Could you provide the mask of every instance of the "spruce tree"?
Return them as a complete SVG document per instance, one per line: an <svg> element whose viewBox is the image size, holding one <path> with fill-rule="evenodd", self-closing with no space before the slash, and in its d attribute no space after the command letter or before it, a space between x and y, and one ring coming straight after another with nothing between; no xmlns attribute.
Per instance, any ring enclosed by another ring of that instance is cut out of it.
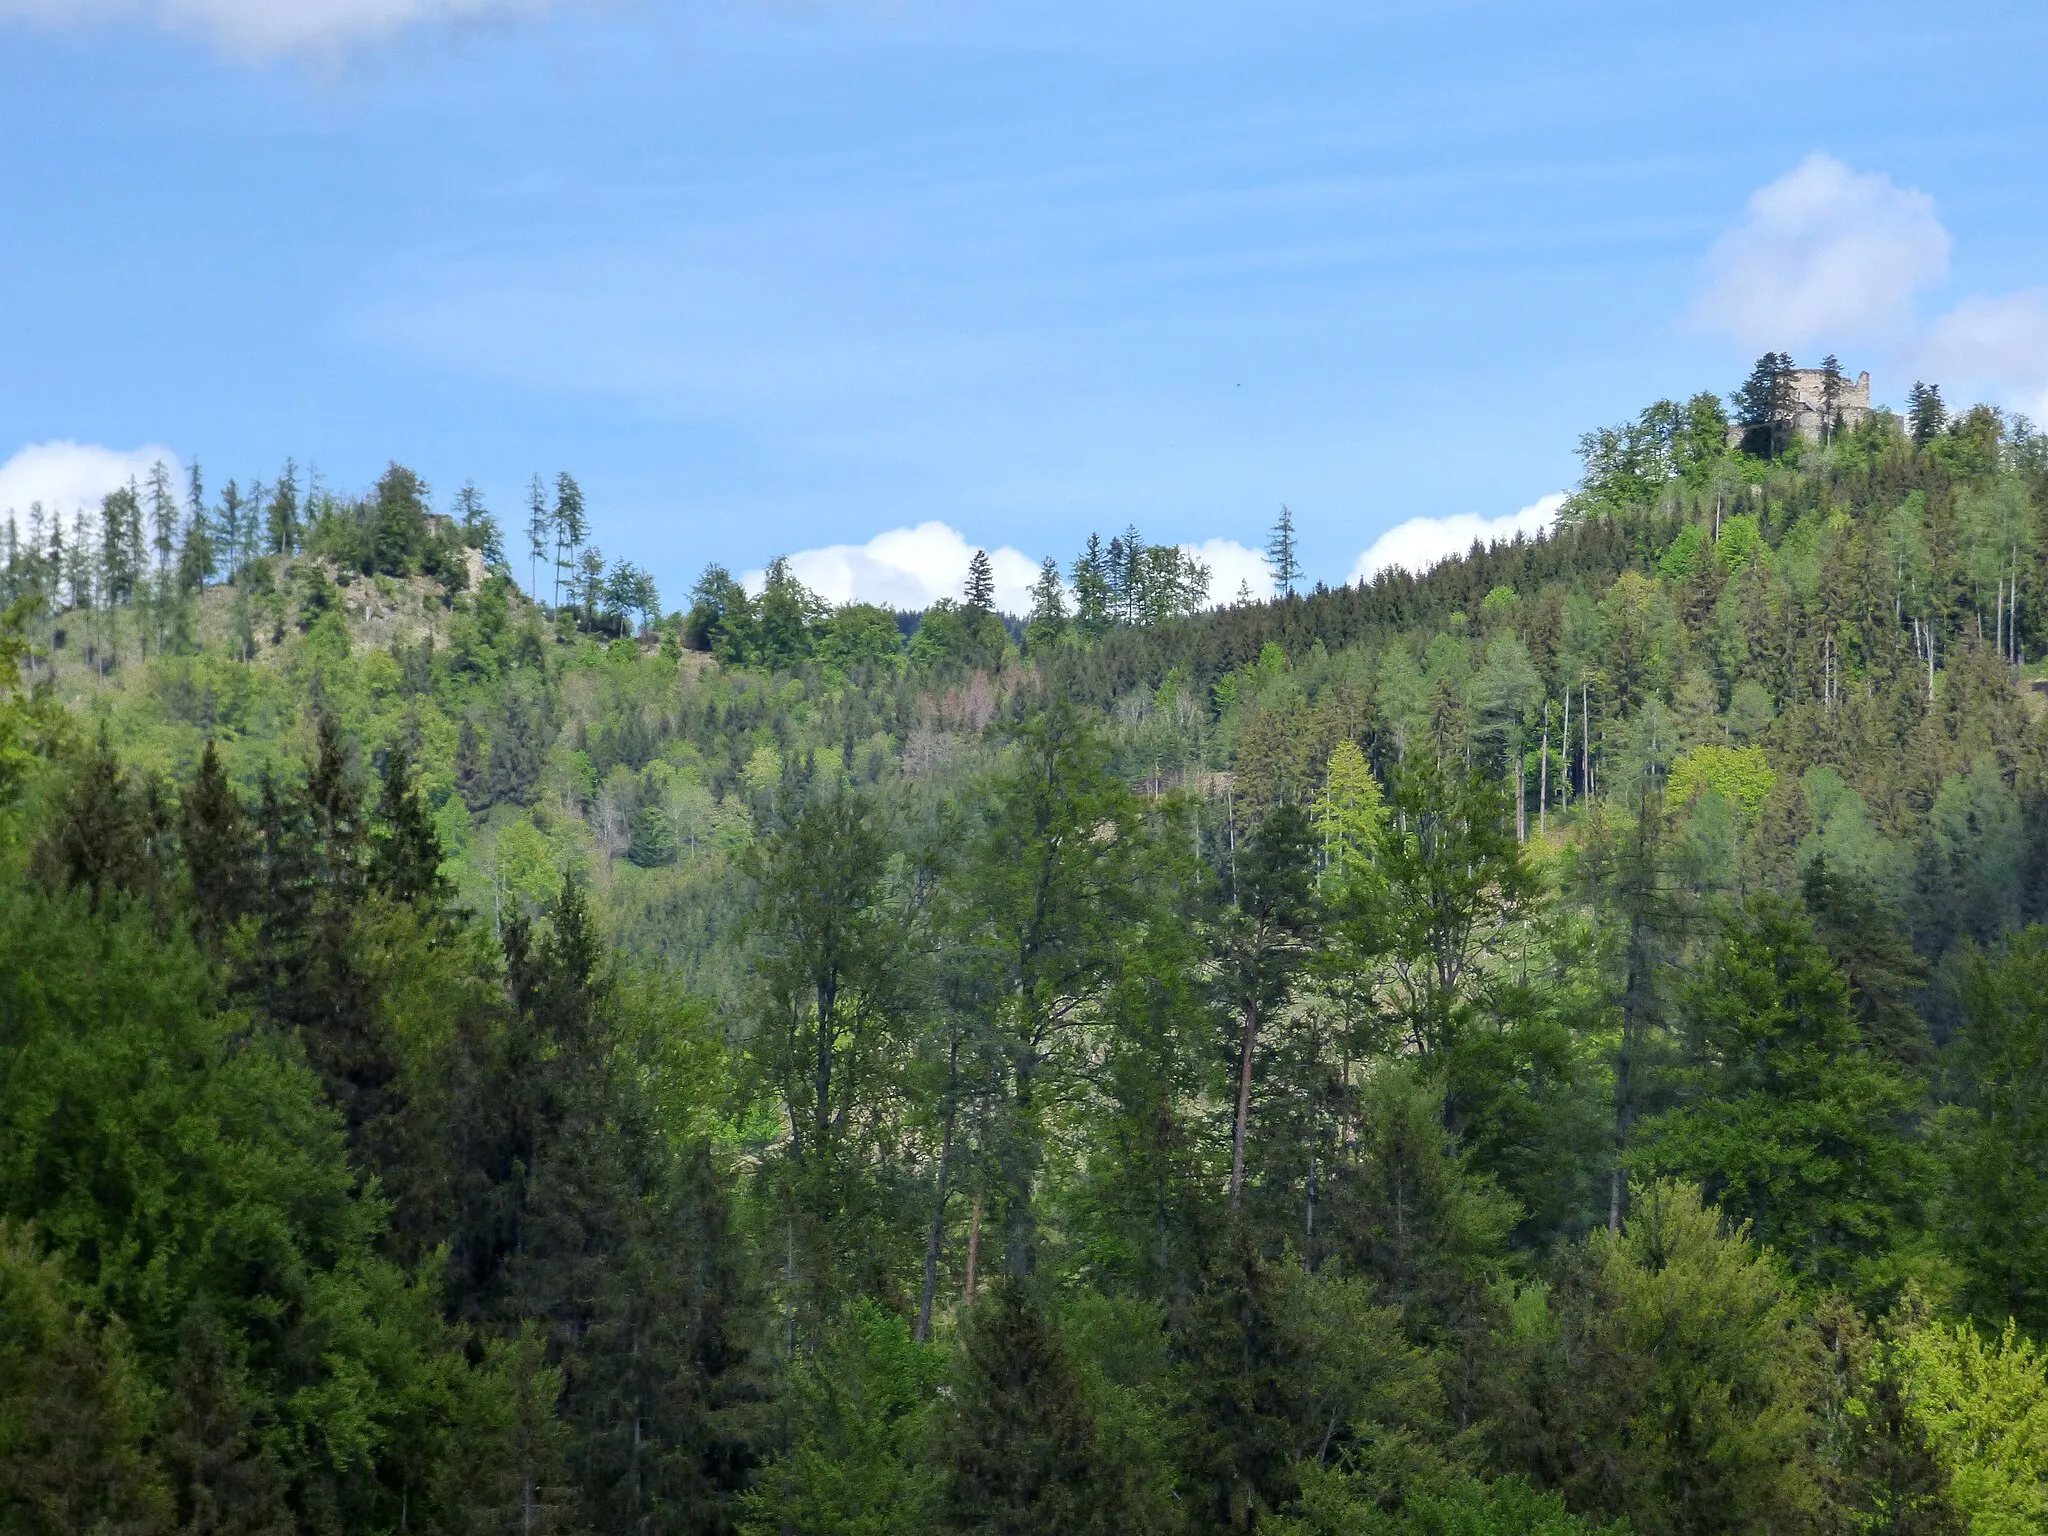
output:
<svg viewBox="0 0 2048 1536"><path fill-rule="evenodd" d="M941 1529L962 1536L1070 1536L1118 1530L1117 1511L1104 1496L1109 1482L1099 1466L1096 1424L1055 1321L1026 1285L1013 1280L999 1284L975 1307L964 1341L964 1356L938 1451L945 1478L941 1501Z"/></svg>
<svg viewBox="0 0 2048 1536"><path fill-rule="evenodd" d="M1290 508L1283 504L1265 548L1265 558L1275 587L1285 596L1292 597L1301 578L1294 524Z"/></svg>
<svg viewBox="0 0 2048 1536"><path fill-rule="evenodd" d="M1729 920L1707 962L1695 971L1686 992L1687 1062L1677 1079L1682 1105L1645 1124L1633 1160L1654 1172L1691 1180L1795 1268L1830 1284L1851 1282L1859 1262L1885 1252L1910 1208L1920 1176L1919 1156L1893 1129L1915 1100L1894 1067L1867 1049L1857 1025L1847 984L1800 911L1774 897L1757 897L1743 915Z"/></svg>
<svg viewBox="0 0 2048 1536"><path fill-rule="evenodd" d="M1768 351L1759 358L1747 379L1730 398L1741 434L1740 448L1760 458L1775 459L1786 443L1786 434L1790 427L1790 387L1794 364L1789 354Z"/></svg>
<svg viewBox="0 0 2048 1536"><path fill-rule="evenodd" d="M473 719L465 715L459 727L453 766L456 792L471 811L480 811L488 808L493 799L486 749Z"/></svg>
<svg viewBox="0 0 2048 1536"><path fill-rule="evenodd" d="M538 560L549 553L554 532L554 520L547 503L545 489L541 475L535 472L529 488L529 517L526 529L529 546L530 563L529 574L529 595L533 601L538 602L537 579Z"/></svg>
<svg viewBox="0 0 2048 1536"><path fill-rule="evenodd" d="M1235 898L1219 922L1215 941L1219 996L1237 1019L1236 1094L1229 1201L1237 1206L1245 1176L1245 1153L1261 1030L1286 1005L1295 976L1307 962L1321 917L1315 887L1315 839L1307 816L1298 804L1282 803L1267 814L1239 854L1231 874Z"/></svg>
<svg viewBox="0 0 2048 1536"><path fill-rule="evenodd" d="M226 776L214 740L206 740L195 776L179 800L179 846L189 878L196 928L203 939L216 945L233 925L252 911L255 849L246 813Z"/></svg>
<svg viewBox="0 0 2048 1536"><path fill-rule="evenodd" d="M1031 590L1032 605L1025 624L1024 637L1027 651L1035 655L1055 649L1065 637L1068 624L1068 612L1064 590L1057 561L1048 555L1042 563L1039 577Z"/></svg>
<svg viewBox="0 0 2048 1536"><path fill-rule="evenodd" d="M1822 365L1821 435L1823 444L1831 443L1840 424L1840 401L1845 384L1838 358L1831 353L1824 357Z"/></svg>
<svg viewBox="0 0 2048 1536"><path fill-rule="evenodd" d="M270 553L288 557L297 551L300 537L299 499L296 463L288 457L272 489L267 514L267 527Z"/></svg>
<svg viewBox="0 0 2048 1536"><path fill-rule="evenodd" d="M403 745L394 745L387 754L373 837L372 871L375 884L394 900L416 904L436 905L446 897L446 886L439 872L442 854L437 835L414 786L409 755Z"/></svg>
<svg viewBox="0 0 2048 1536"><path fill-rule="evenodd" d="M985 549L977 549L971 558L964 587L965 606L972 612L985 614L994 612L995 588L991 561Z"/></svg>
<svg viewBox="0 0 2048 1536"><path fill-rule="evenodd" d="M555 503L550 521L553 535L556 582L553 606L560 608L563 579L565 572L573 589L578 570L578 558L589 532L584 495L577 481L565 470L557 475Z"/></svg>
<svg viewBox="0 0 2048 1536"><path fill-rule="evenodd" d="M1909 434L1916 447L1925 447L1939 437L1947 423L1947 412L1938 386L1916 380L1909 393L1907 413Z"/></svg>
<svg viewBox="0 0 2048 1536"><path fill-rule="evenodd" d="M1073 564L1072 573L1076 599L1075 629L1086 640L1093 641L1109 630L1114 623L1110 571L1111 562L1098 534L1091 534L1083 551Z"/></svg>
<svg viewBox="0 0 2048 1536"><path fill-rule="evenodd" d="M238 484L232 477L223 485L215 515L219 536L219 553L225 563L227 580L234 581L239 577L243 561L242 552L246 537L244 525L247 517Z"/></svg>

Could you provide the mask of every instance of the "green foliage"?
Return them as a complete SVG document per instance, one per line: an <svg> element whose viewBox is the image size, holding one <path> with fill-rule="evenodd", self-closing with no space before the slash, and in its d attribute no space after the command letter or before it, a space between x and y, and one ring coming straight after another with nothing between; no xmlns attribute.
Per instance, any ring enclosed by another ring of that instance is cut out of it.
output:
<svg viewBox="0 0 2048 1536"><path fill-rule="evenodd" d="M1316 804L1315 819L1321 843L1321 871L1325 883L1339 892L1370 877L1386 833L1389 813L1380 787L1357 744L1347 739L1333 747L1324 771L1324 789Z"/></svg>
<svg viewBox="0 0 2048 1536"><path fill-rule="evenodd" d="M952 667L970 670L992 668L1000 662L1008 639L1001 622L990 610L964 606L943 598L924 613L909 643L909 656L915 666L928 669Z"/></svg>
<svg viewBox="0 0 2048 1536"><path fill-rule="evenodd" d="M1913 1107L1913 1094L1890 1065L1867 1049L1854 1015L1849 986L1800 912L1775 898L1756 898L1745 915L1724 924L1723 938L1686 990L1688 1060L1679 1078L1685 1106L1645 1124L1636 1156L1645 1168L1702 1183L1711 1197L1795 1267L1834 1283L1852 1280L1857 1265L1889 1250L1918 1195L1919 1163L1894 1126Z"/></svg>
<svg viewBox="0 0 2048 1536"><path fill-rule="evenodd" d="M1697 795L1710 792L1718 794L1746 818L1755 818L1776 784L1776 774L1759 748L1704 744L1677 756L1670 766L1666 792L1672 801L1681 805L1690 803Z"/></svg>
<svg viewBox="0 0 2048 1536"><path fill-rule="evenodd" d="M792 1529L823 1536L905 1536L930 1530L940 1489L940 1467L926 1455L949 1357L937 1346L912 1342L909 1327L867 1298L856 1301L799 1367L789 1407L795 1424L792 1448L746 1498L745 1536L769 1536Z"/></svg>
<svg viewBox="0 0 2048 1536"><path fill-rule="evenodd" d="M173 1505L161 1471L145 1447L151 1414L148 1390L118 1321L96 1329L73 1306L58 1263L39 1254L28 1230L0 1223L0 1519L11 1532L50 1533L169 1530Z"/></svg>
<svg viewBox="0 0 2048 1536"><path fill-rule="evenodd" d="M2048 1237L2038 1216L2048 1203L2048 931L2036 926L2023 931L2002 952L1969 956L1963 993L1968 1022L1950 1051L1960 1101L1945 1111L1943 1146L1948 1178L1943 1207L1945 1244L1967 1274L1965 1300L1979 1319L1993 1328L2012 1316L2037 1333L2048 1326Z"/></svg>
<svg viewBox="0 0 2048 1536"><path fill-rule="evenodd" d="M1361 584L1211 610L1200 564L1129 527L1042 571L1020 637L993 610L992 565L924 616L823 603L777 561L755 595L715 566L668 621L643 570L602 556L574 478L535 481L525 575L555 569L554 610L518 589L474 493L443 518L404 470L343 496L298 475L178 502L162 473L75 522L7 537L0 595L19 600L0 677L0 1308L0 1452L11 1526L432 1531L1099 1529L1491 1532L1992 1529L2028 1521L2040 1298L2039 950L2048 778L2020 662L2046 647L2039 436L1978 410L1912 444L1888 416L1798 440L1775 353L1739 405L1746 452L1713 397L1660 404L1589 446L1587 479L1554 532Z"/></svg>
<svg viewBox="0 0 2048 1536"><path fill-rule="evenodd" d="M1810 1348L1797 1307L1774 1265L1741 1235L1729 1235L1693 1189L1659 1183L1639 1192L1622 1232L1596 1234L1563 1264L1554 1297L1538 1292L1520 1313L1512 1338L1510 1398L1499 1427L1502 1457L1561 1490L1569 1506L1590 1518L1625 1519L1633 1532L1686 1533L1796 1528L1814 1512L1815 1492L1805 1464Z"/></svg>
<svg viewBox="0 0 2048 1536"><path fill-rule="evenodd" d="M1053 1319L1022 1283L1009 1281L977 1306L965 1334L961 1361L936 1451L943 1478L937 1529L979 1536L1067 1536L1130 1529L1129 1511L1118 1496L1123 1481L1109 1456L1082 1380Z"/></svg>
<svg viewBox="0 0 2048 1536"><path fill-rule="evenodd" d="M1898 1345L1913 1415L1950 1477L1949 1496L1972 1536L2013 1536L2040 1529L2048 1519L2048 1359L2009 1322L1995 1343L1967 1323L1950 1326L1930 1321L1905 1330Z"/></svg>

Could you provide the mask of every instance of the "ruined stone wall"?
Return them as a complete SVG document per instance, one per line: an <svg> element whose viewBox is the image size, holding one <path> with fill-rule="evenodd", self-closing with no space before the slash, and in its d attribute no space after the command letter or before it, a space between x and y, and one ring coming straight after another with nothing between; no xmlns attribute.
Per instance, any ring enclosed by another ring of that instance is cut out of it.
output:
<svg viewBox="0 0 2048 1536"><path fill-rule="evenodd" d="M1792 423L1801 436L1810 441L1818 441L1822 434L1825 409L1825 375L1820 369L1799 369L1792 373L1789 380L1792 399ZM1851 380L1844 375L1838 382L1834 410L1839 429L1853 429L1870 415L1870 377L1867 370Z"/></svg>

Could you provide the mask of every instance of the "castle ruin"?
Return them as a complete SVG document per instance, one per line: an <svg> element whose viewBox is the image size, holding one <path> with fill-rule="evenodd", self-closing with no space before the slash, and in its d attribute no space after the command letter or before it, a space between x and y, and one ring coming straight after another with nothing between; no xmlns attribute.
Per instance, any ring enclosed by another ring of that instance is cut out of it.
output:
<svg viewBox="0 0 2048 1536"><path fill-rule="evenodd" d="M1830 423L1836 432L1853 429L1867 419L1871 412L1870 374L1862 371L1852 383L1844 374L1834 376L1833 401L1829 401L1828 374L1822 369L1804 368L1791 370L1785 377L1787 423L1807 442L1819 442Z"/></svg>

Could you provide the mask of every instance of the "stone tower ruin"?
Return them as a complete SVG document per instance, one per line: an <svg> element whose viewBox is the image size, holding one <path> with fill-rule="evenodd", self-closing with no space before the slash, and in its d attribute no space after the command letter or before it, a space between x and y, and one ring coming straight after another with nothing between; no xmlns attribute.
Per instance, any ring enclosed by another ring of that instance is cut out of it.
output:
<svg viewBox="0 0 2048 1536"><path fill-rule="evenodd" d="M1830 414L1826 374L1822 369L1802 368L1786 374L1788 423L1807 442L1820 442ZM1837 375L1831 413L1836 432L1852 429L1866 420L1871 411L1870 374L1864 370L1853 382L1845 376Z"/></svg>

